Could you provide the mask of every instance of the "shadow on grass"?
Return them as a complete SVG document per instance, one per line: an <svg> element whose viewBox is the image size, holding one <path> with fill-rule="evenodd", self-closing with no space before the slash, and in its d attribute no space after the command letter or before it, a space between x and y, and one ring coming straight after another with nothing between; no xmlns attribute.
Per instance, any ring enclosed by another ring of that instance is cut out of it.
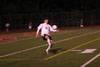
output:
<svg viewBox="0 0 100 67"><path fill-rule="evenodd" d="M61 48L57 48L55 49L51 49L50 52L54 54L58 54L56 53L60 51L64 51L66 50Z"/></svg>

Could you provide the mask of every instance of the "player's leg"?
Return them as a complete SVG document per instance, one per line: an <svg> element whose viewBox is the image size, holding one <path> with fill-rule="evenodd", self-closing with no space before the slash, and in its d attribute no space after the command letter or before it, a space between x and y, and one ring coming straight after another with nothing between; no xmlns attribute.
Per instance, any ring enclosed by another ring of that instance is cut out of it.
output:
<svg viewBox="0 0 100 67"><path fill-rule="evenodd" d="M46 53L49 54L49 51L52 45L49 35L48 37L46 34L45 38L47 39L48 47L46 50Z"/></svg>
<svg viewBox="0 0 100 67"><path fill-rule="evenodd" d="M51 45L50 46L51 49L53 44L52 37L51 36L48 36L50 40Z"/></svg>
<svg viewBox="0 0 100 67"><path fill-rule="evenodd" d="M51 49L53 45L53 41L51 40L50 39L51 43Z"/></svg>
<svg viewBox="0 0 100 67"><path fill-rule="evenodd" d="M49 37L51 44L51 49L53 45L53 41L50 35Z"/></svg>

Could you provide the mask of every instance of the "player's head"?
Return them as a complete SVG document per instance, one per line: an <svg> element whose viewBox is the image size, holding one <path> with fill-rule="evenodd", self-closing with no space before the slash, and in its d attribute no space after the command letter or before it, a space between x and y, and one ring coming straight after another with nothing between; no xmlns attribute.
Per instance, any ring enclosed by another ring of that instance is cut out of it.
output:
<svg viewBox="0 0 100 67"><path fill-rule="evenodd" d="M44 19L44 23L48 23L48 19Z"/></svg>

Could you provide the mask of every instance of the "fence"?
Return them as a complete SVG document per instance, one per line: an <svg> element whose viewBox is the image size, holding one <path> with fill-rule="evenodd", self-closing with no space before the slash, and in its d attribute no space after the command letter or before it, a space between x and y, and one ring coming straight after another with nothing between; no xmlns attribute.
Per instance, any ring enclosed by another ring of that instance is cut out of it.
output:
<svg viewBox="0 0 100 67"><path fill-rule="evenodd" d="M44 18L49 18L50 21L49 21L51 25L55 24L59 26L57 27L67 27L80 26L80 20L83 19L83 24L86 26L100 25L100 19L99 21L100 17L100 12L98 11L73 11L71 12L50 12L42 13L44 12L39 13L41 12L30 14L24 14L10 15L4 15L0 16L0 30L4 30L6 29L5 25L8 21L10 24L10 28L11 30L22 29L28 29L28 27L31 21L32 24L32 27L35 28L41 23L42 23Z"/></svg>

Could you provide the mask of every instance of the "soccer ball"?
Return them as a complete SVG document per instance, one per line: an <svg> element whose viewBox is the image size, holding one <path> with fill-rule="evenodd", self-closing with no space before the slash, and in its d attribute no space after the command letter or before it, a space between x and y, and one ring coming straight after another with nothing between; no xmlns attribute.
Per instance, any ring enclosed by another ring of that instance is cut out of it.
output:
<svg viewBox="0 0 100 67"><path fill-rule="evenodd" d="M53 25L52 27L53 29L57 29L57 25Z"/></svg>

